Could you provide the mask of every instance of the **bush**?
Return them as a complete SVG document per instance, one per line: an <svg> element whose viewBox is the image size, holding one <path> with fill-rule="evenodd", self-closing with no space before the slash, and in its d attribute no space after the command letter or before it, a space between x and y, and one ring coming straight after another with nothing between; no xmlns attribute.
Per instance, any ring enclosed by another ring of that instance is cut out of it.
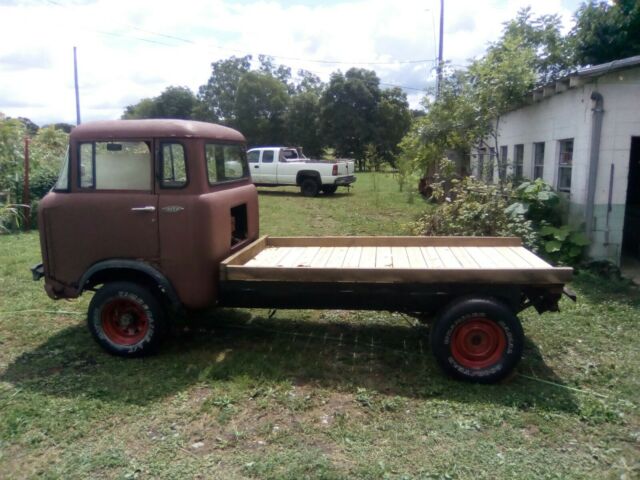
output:
<svg viewBox="0 0 640 480"><path fill-rule="evenodd" d="M509 186L500 187L486 184L471 177L466 177L460 180L452 179L449 191L445 193L442 182L433 184L434 190L432 197L438 204L434 209L426 213L411 226L414 234L427 235L478 236L513 236L520 237L528 248L537 251L539 244L539 236L530 220L526 219L523 215L508 211L509 201L513 193Z"/></svg>

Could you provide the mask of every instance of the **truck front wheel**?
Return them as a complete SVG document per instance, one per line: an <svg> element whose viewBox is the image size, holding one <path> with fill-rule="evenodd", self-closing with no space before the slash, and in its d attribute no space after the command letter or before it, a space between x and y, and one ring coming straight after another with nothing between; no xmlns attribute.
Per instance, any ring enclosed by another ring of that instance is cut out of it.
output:
<svg viewBox="0 0 640 480"><path fill-rule="evenodd" d="M456 378L478 383L493 383L503 379L511 373L521 358L524 340L523 329L516 315L503 303L491 298L463 298L446 307L432 326L430 336L431 348L438 363L444 371Z"/></svg>
<svg viewBox="0 0 640 480"><path fill-rule="evenodd" d="M137 357L149 354L156 350L166 330L165 315L157 298L147 289L137 284L130 282L111 282L101 287L91 300L88 311L88 323L89 329L94 338L101 347L112 354L124 357Z"/></svg>
<svg viewBox="0 0 640 480"><path fill-rule="evenodd" d="M315 179L311 178L304 178L300 185L302 195L308 197L315 197L319 191L319 187L318 183Z"/></svg>

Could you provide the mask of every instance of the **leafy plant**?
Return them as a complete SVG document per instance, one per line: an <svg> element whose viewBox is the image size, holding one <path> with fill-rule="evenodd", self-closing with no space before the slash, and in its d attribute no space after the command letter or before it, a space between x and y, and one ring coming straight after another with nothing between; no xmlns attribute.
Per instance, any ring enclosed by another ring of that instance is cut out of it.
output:
<svg viewBox="0 0 640 480"><path fill-rule="evenodd" d="M486 184L471 177L466 177L461 180L453 179L447 193L443 187L444 183L434 184L435 188L432 197L440 203L432 210L424 214L413 226L414 233L426 235L479 236L519 236L527 246L533 250L537 249L539 237L533 226L532 222L521 215L507 213L508 201L510 191L508 186L500 187Z"/></svg>
<svg viewBox="0 0 640 480"><path fill-rule="evenodd" d="M546 224L559 225L561 221L560 202L560 198L557 193L553 191L552 187L542 179L522 182L514 191L515 202L507 207L507 213L512 216L524 216L538 226Z"/></svg>
<svg viewBox="0 0 640 480"><path fill-rule="evenodd" d="M544 246L544 250L553 261L564 264L575 264L582 258L586 246L589 245L589 241L585 235L581 232L568 225L564 225L560 227L555 227L547 225L541 228L540 232Z"/></svg>

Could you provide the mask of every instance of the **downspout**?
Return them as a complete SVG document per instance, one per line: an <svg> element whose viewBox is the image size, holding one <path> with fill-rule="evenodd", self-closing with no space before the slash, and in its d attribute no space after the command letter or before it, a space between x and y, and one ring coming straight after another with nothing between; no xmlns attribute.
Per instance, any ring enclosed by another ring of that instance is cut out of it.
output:
<svg viewBox="0 0 640 480"><path fill-rule="evenodd" d="M586 234L589 239L593 240L594 215L596 186L600 151L600 146L602 127L602 121L604 112L603 105L603 97L598 91L592 91L590 99L596 103L592 111L592 125L590 155L587 191L587 200L585 214L585 218Z"/></svg>

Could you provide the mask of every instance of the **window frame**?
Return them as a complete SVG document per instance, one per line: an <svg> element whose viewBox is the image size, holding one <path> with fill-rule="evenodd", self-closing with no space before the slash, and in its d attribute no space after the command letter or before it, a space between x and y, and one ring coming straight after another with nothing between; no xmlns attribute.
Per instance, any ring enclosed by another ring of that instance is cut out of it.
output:
<svg viewBox="0 0 640 480"><path fill-rule="evenodd" d="M524 178L524 144L514 144L513 151L514 158L512 168L513 176L515 179L519 179ZM521 172L518 175L518 170Z"/></svg>
<svg viewBox="0 0 640 480"><path fill-rule="evenodd" d="M249 166L247 159L247 154L246 145L240 143L209 140L205 140L203 144L203 157L208 185L211 187L221 185L241 182L251 178ZM212 183L210 180L211 178L209 174L209 164L207 156L207 145L226 146L236 146L239 148L241 155L244 155L243 172L243 176L238 178L219 180Z"/></svg>
<svg viewBox="0 0 640 480"><path fill-rule="evenodd" d="M189 164L188 160L187 149L184 142L174 139L158 140L158 155L159 159L158 166L158 173L159 187L162 189L167 189L178 190L187 188L190 183ZM164 157L163 146L168 144L177 144L182 146L184 159L185 168L186 182L180 186L164 185Z"/></svg>
<svg viewBox="0 0 640 480"><path fill-rule="evenodd" d="M546 150L546 142L542 141L540 142L533 142L533 150L532 155L533 153L532 166L533 164L532 173L532 179L534 180L538 178L544 179L545 156ZM538 146L542 146L542 150L541 163L537 163L538 158L537 157ZM540 176L536 175L536 171L539 167L541 170Z"/></svg>
<svg viewBox="0 0 640 480"><path fill-rule="evenodd" d="M570 194L571 192L572 186L571 182L572 178L573 162L574 146L575 146L574 138L569 138L565 139L558 140L558 155L557 172L557 176L556 187L559 192ZM569 185L568 189L560 187L561 174L560 173L561 169L567 170L568 169L570 173L569 178ZM568 144L566 143L571 142L571 161L569 164L563 163L562 159L563 153L568 153L565 151L563 151L563 145Z"/></svg>
<svg viewBox="0 0 640 480"><path fill-rule="evenodd" d="M139 193L154 193L155 189L155 161L153 147L154 143L152 139L134 138L109 138L107 139L79 140L76 146L77 158L75 164L77 171L77 188L84 193L91 192L103 193L116 192ZM145 143L149 150L150 173L149 184L149 188L145 189L96 189L96 143L120 143ZM82 187L81 162L81 148L83 144L88 144L92 145L92 187Z"/></svg>

